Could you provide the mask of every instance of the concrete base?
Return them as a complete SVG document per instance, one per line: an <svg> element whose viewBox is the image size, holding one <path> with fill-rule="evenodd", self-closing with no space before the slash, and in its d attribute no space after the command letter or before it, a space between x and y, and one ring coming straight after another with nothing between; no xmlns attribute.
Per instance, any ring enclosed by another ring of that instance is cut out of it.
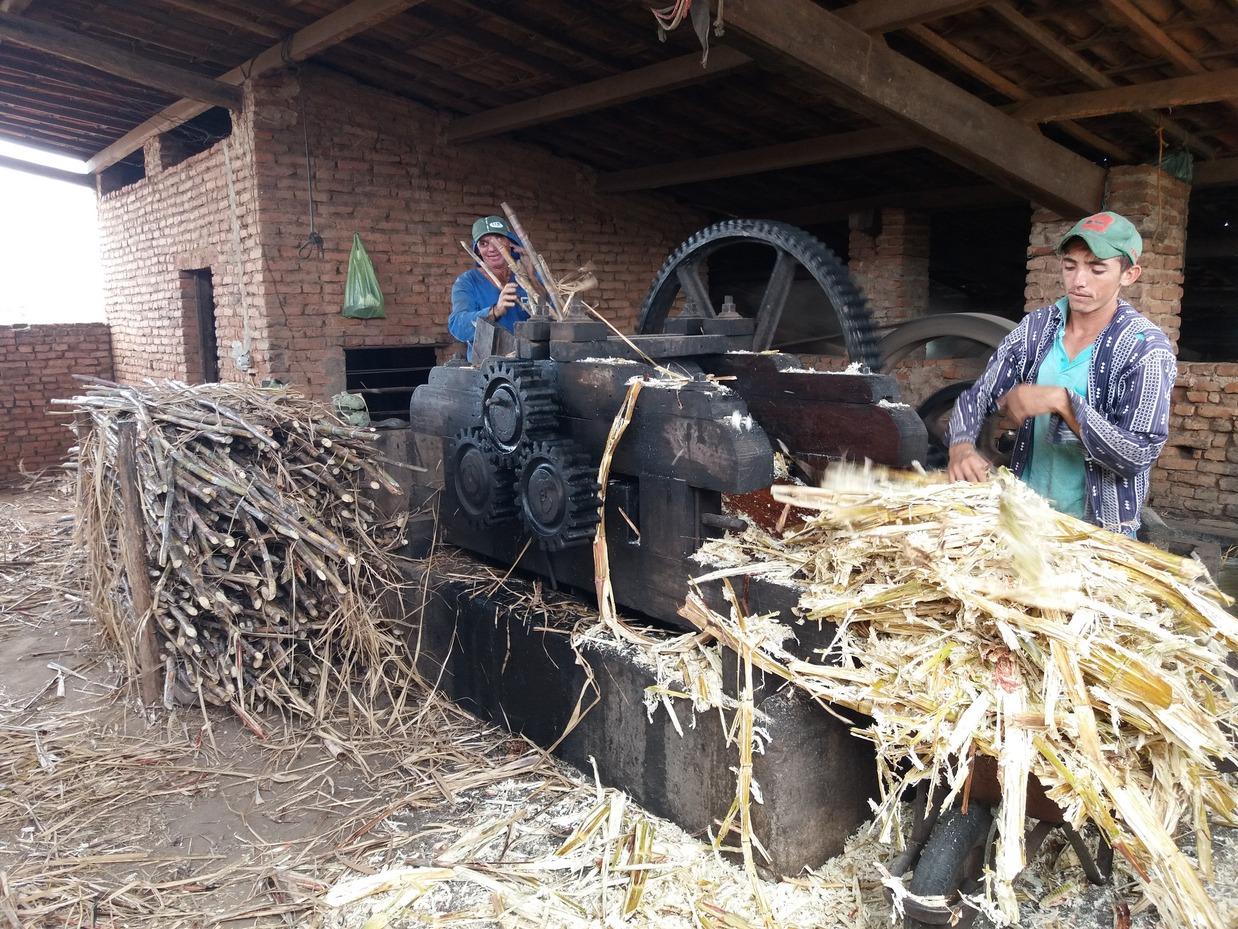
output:
<svg viewBox="0 0 1238 929"><path fill-rule="evenodd" d="M465 584L432 576L431 592L421 625L418 660L421 673L467 709L549 748L584 772L591 772L590 758L595 758L602 783L625 790L644 807L701 837L724 817L735 794L736 746L727 746L717 712L699 715L690 728L690 706L684 701L675 704L685 734L679 736L663 708L648 722L642 695L656 679L637 654L612 646L583 648L580 657L592 670L596 692L570 644L569 628L555 628L555 619L483 596L471 597ZM789 688L759 698L759 723L771 736L766 752L754 758L754 773L765 802L753 805L754 831L772 857L769 868L779 874L795 874L805 866L817 866L840 852L845 841L869 815L867 799L876 795L875 762L871 746L849 734L847 726ZM582 709L596 703L566 738L558 742L579 701ZM773 691L772 682L762 682L761 694Z"/></svg>

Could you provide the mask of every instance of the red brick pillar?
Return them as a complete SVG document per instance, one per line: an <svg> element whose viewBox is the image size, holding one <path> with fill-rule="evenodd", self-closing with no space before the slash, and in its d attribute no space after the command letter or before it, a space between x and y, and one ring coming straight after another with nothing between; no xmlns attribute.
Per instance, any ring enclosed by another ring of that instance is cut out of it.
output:
<svg viewBox="0 0 1238 929"><path fill-rule="evenodd" d="M873 214L852 214L849 242L849 270L854 280L867 296L877 326L890 326L923 315L927 311L929 286L929 223L927 215L898 208L885 208Z"/></svg>
<svg viewBox="0 0 1238 929"><path fill-rule="evenodd" d="M1143 237L1144 251L1140 261L1143 270L1139 281L1123 290L1123 297L1161 328L1176 346L1179 333L1187 209L1190 187L1153 166L1119 166L1109 170L1105 208L1120 213L1134 224ZM1063 219L1050 211L1039 209L1033 214L1024 307L1029 311L1052 302L1063 295L1055 249L1060 239L1079 217Z"/></svg>

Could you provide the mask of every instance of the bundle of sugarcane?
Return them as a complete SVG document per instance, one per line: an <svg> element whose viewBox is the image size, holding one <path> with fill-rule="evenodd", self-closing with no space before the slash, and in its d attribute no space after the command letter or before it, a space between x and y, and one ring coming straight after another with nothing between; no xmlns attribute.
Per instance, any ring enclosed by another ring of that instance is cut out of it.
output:
<svg viewBox="0 0 1238 929"><path fill-rule="evenodd" d="M86 394L72 399L79 441L78 537L88 553L94 609L107 635L122 649L136 678L142 672L141 640L152 627L165 679L165 699L176 688L210 702L231 706L255 731L262 728L255 717L268 706L319 715L353 681L381 671L401 647L387 614L394 615L391 593L400 582L391 554L401 541L403 518L387 519L375 503L374 491L401 492L399 485L378 463L373 430L350 427L328 408L286 389L223 384L148 383L140 388L96 381Z"/></svg>
<svg viewBox="0 0 1238 929"><path fill-rule="evenodd" d="M886 837L896 837L903 788L927 778L944 808L968 792L975 752L997 758L1003 803L995 813L999 831L988 904L1000 920L1015 921L1018 912L1011 883L1024 865L1025 796L1030 777L1038 779L1075 828L1090 820L1132 868L1169 925L1221 929L1222 922L1203 885L1211 873L1209 819L1238 825L1238 789L1222 768L1234 762L1235 673L1226 663L1227 652L1238 647L1238 621L1224 609L1230 601L1208 579L1203 566L1059 514L1006 472L986 484L950 484L922 477L835 469L826 488L775 487L775 499L820 513L777 539L753 527L738 537L710 542L700 557L721 568L704 577L763 573L802 584L799 609L804 621L837 624L831 646L806 660L784 647L785 625L752 617L745 628L692 598L684 614L734 648L751 647L756 661L820 699L870 715L873 721L861 734L875 742L885 790L876 818ZM1198 870L1175 842L1185 824L1194 827Z"/></svg>

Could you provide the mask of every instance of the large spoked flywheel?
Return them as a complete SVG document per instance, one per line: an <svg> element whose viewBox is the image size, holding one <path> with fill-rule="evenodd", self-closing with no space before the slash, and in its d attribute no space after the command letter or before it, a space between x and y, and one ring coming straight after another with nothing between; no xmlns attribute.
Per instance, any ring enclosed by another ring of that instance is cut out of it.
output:
<svg viewBox="0 0 1238 929"><path fill-rule="evenodd" d="M734 296L735 312L756 320L752 348L755 352L770 349L842 355L875 371L881 367L877 336L865 298L854 285L844 265L829 248L805 231L784 223L761 220L728 220L708 227L694 234L668 257L656 277L642 307L637 329L640 334L662 333L682 293L686 312L711 318L722 314L725 296ZM741 265L745 272L737 279L733 270Z"/></svg>

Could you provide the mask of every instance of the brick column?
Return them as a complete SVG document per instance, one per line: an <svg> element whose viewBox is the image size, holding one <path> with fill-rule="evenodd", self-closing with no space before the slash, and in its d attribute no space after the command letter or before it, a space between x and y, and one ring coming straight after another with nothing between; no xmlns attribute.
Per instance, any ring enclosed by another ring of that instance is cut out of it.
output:
<svg viewBox="0 0 1238 929"><path fill-rule="evenodd" d="M1144 252L1140 262L1143 270L1139 281L1123 290L1123 297L1161 328L1176 346L1179 332L1189 185L1173 178L1152 165L1115 167L1109 171L1105 208L1120 213L1134 223L1144 240ZM1028 312L1063 296L1055 246L1078 218L1063 219L1050 211L1039 209L1032 216L1024 307Z"/></svg>
<svg viewBox="0 0 1238 929"><path fill-rule="evenodd" d="M852 214L849 242L849 270L854 280L867 296L877 326L889 326L923 315L927 311L929 284L929 223L927 215L897 208L884 208L874 214Z"/></svg>

